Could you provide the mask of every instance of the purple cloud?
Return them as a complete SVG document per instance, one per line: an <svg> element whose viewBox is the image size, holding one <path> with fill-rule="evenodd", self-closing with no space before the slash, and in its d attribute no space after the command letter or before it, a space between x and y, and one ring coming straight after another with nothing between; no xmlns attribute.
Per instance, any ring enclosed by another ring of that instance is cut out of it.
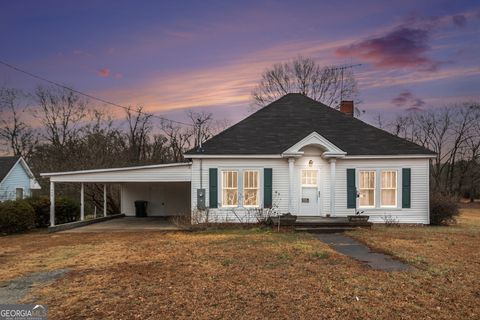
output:
<svg viewBox="0 0 480 320"><path fill-rule="evenodd" d="M429 44L430 38L430 29L418 27L400 27L381 36L365 40L336 49L336 55L343 57L354 57L371 62L377 67L382 68L397 68L414 67L429 71L435 71L441 63L433 60L426 55L430 48Z"/></svg>
<svg viewBox="0 0 480 320"><path fill-rule="evenodd" d="M404 91L390 101L396 106L399 107L408 107L407 111L408 110L420 110L421 107L425 105L425 102L421 99L417 97L412 93L409 91Z"/></svg>
<svg viewBox="0 0 480 320"><path fill-rule="evenodd" d="M460 14L458 15L456 15L452 16L452 20L455 25L459 27L464 27L466 25L467 19L464 15Z"/></svg>

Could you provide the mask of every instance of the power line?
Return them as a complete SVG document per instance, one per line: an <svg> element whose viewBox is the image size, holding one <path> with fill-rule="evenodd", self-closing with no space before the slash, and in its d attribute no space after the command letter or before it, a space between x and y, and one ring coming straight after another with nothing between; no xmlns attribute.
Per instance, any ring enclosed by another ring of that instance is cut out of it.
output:
<svg viewBox="0 0 480 320"><path fill-rule="evenodd" d="M186 123L179 121L169 119L153 114L137 110L132 110L132 109L110 101L100 98L94 96L80 91L66 86L32 73L24 70L5 62L0 60L0 64L1 64L18 72L22 73L39 80L44 81L58 87L69 90L76 93L81 95L101 102L110 105L127 110L137 112L137 113L157 118L161 120L188 126L195 126L192 124Z"/></svg>

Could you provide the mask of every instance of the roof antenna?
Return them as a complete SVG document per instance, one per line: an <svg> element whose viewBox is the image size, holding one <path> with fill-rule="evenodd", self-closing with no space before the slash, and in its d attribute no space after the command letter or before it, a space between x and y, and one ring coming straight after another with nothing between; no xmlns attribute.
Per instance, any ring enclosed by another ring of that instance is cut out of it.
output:
<svg viewBox="0 0 480 320"><path fill-rule="evenodd" d="M346 65L341 65L337 67L332 68L332 70L340 70L341 76L341 80L340 97L340 104L342 100L343 102L343 96L344 78L344 70L361 66L363 64L349 64L351 65L344 64Z"/></svg>

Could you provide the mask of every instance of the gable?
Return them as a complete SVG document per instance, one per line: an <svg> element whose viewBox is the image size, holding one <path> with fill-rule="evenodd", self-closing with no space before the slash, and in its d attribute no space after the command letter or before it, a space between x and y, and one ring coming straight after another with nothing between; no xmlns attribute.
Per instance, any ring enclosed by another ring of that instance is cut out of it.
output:
<svg viewBox="0 0 480 320"><path fill-rule="evenodd" d="M315 132L349 155L431 155L435 153L427 149L377 128L300 94L288 94L258 111L236 124L203 143L203 153L193 149L184 154L186 158L193 155L280 155L313 132Z"/></svg>
<svg viewBox="0 0 480 320"><path fill-rule="evenodd" d="M320 148L325 156L345 156L346 152L342 150L338 147L316 132L313 132L307 136L288 149L283 152L282 155L299 155L303 154L302 148L309 146L316 146Z"/></svg>
<svg viewBox="0 0 480 320"><path fill-rule="evenodd" d="M20 157L14 156L10 157L0 157L0 182L2 182L12 169L15 165L19 161Z"/></svg>
<svg viewBox="0 0 480 320"><path fill-rule="evenodd" d="M27 196L30 194L30 178L19 161L18 161L0 183L0 200L11 199L15 199L15 192L16 188L22 188Z"/></svg>
<svg viewBox="0 0 480 320"><path fill-rule="evenodd" d="M23 158L15 156L16 157L0 157L0 186L3 188L13 185L20 185L25 188L32 189L41 189L41 188L27 164Z"/></svg>

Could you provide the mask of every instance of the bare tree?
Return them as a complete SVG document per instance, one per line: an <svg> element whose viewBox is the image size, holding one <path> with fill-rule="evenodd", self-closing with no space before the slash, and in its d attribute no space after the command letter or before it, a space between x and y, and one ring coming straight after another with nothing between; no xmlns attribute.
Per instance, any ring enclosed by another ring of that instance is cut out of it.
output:
<svg viewBox="0 0 480 320"><path fill-rule="evenodd" d="M299 57L291 61L284 63L279 63L274 65L263 73L260 81L253 91L252 95L256 105L262 107L278 99L284 95L290 93L300 93L325 104L332 107L338 108L341 99L355 99L358 93L357 88L357 83L351 69L342 69L334 66L326 67L319 66L312 58Z"/></svg>
<svg viewBox="0 0 480 320"><path fill-rule="evenodd" d="M45 139L55 146L62 147L73 140L78 139L79 132L88 114L88 101L69 89L52 87L45 87L39 86L36 90L35 95L39 108L35 114L40 120L44 126L44 130L43 134Z"/></svg>
<svg viewBox="0 0 480 320"><path fill-rule="evenodd" d="M192 137L193 141L193 145L195 148L199 148L200 143L202 143L208 139L213 136L213 129L215 129L211 126L213 118L212 113L200 112L195 112L191 110L186 111L187 116L191 122L193 127Z"/></svg>
<svg viewBox="0 0 480 320"><path fill-rule="evenodd" d="M134 107L129 107L126 111L126 118L128 129L127 136L129 144L129 158L131 162L136 163L140 163L145 161L147 152L147 146L149 142L149 135L152 130L152 126L151 121L152 115L144 112L142 106Z"/></svg>
<svg viewBox="0 0 480 320"><path fill-rule="evenodd" d="M192 137L194 133L192 129L174 123L170 121L163 121L161 127L164 134L167 139L168 148L170 149L172 160L174 162L181 162L184 160L183 153L191 147L191 143Z"/></svg>
<svg viewBox="0 0 480 320"><path fill-rule="evenodd" d="M475 103L458 103L439 108L432 108L418 112L418 111L396 117L387 127L394 134L435 151L438 155L432 160L431 171L433 189L458 195L462 192L464 184L469 176L474 176L474 169L479 166L480 130L480 106Z"/></svg>
<svg viewBox="0 0 480 320"><path fill-rule="evenodd" d="M24 121L22 116L27 108L25 101L27 95L19 90L4 87L0 89L0 137L8 146L10 150L14 155L21 156L28 158L33 151L33 149L38 140L34 129Z"/></svg>

